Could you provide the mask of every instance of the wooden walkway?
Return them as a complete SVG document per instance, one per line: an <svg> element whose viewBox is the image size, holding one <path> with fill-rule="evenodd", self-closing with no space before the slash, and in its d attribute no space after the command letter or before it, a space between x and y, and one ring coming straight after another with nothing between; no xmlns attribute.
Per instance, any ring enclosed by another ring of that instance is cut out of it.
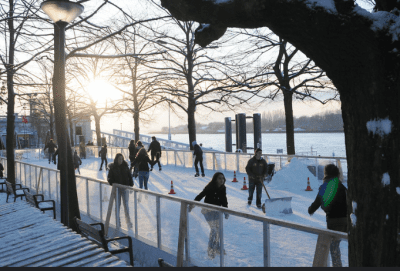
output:
<svg viewBox="0 0 400 271"><path fill-rule="evenodd" d="M70 267L129 267L130 265L102 249L93 243L47 215L23 201L16 201L18 202L0 205L0 267L57 267L61 266Z"/></svg>

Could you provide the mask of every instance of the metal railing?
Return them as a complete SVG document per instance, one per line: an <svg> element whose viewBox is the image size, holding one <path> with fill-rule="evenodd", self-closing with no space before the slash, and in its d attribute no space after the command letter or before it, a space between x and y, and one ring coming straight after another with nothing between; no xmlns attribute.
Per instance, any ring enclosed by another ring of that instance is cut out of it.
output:
<svg viewBox="0 0 400 271"><path fill-rule="evenodd" d="M311 172L321 181L323 177L323 169L326 164L333 163L340 168L341 174L341 179L345 184L347 181L347 159L343 157L304 156L297 155L265 154L263 156L268 163L274 163L276 171L281 170L291 159L296 158L302 160L308 167ZM249 159L253 156L252 154L223 152L213 152L203 151L203 164L205 169L216 171L235 171L238 173L246 173L245 168ZM193 153L188 150L163 150L160 159L161 165L169 165L180 166L193 169L194 165ZM22 150L15 150L16 160L30 159L40 157L45 158L44 153L42 149L26 149ZM127 161L129 156L129 151L127 147L108 147L107 158L113 161L117 153L122 153ZM101 147L93 146L86 146L86 158L92 157L99 158L98 153ZM5 156L5 150L0 151L0 156ZM79 155L79 147L74 147L77 151ZM144 143L147 150L148 147L148 143Z"/></svg>
<svg viewBox="0 0 400 271"><path fill-rule="evenodd" d="M199 209L218 212L219 251L219 266L226 266L225 260L224 247L228 245L235 250L238 250L247 229L243 230L243 226L252 221L261 222L259 230L261 235L256 237L257 242L245 242L246 246L261 246L253 251L259 251L264 266L271 266L271 225L285 229L285 235L288 229L318 235L313 258L313 266L327 266L329 247L332 238L347 240L347 234L267 217L255 215L199 202L162 194L142 189L115 184L111 187L106 181L82 176L76 176L79 206L81 213L94 220L105 223L107 235L112 228L116 233L121 232L131 235L137 239L172 254L177 254L177 266L201 265L206 251L204 241L204 225L207 225ZM44 195L46 199L53 199L60 205L60 194L59 171L57 170L17 161L16 166L16 182ZM230 228L224 228L223 214L231 215L227 223L232 223ZM120 193L126 193L126 205L121 204ZM190 213L188 211L188 205L199 207ZM296 232L296 238L311 238ZM6 168L7 162L5 158L0 157L0 160ZM133 217L133 222L129 229L129 217ZM256 234L257 227L252 227L251 231ZM128 196L133 192L133 198ZM125 217L119 214L125 212ZM228 229L235 229L233 233ZM129 210L133 205L133 211ZM225 239L224 235L230 237Z"/></svg>

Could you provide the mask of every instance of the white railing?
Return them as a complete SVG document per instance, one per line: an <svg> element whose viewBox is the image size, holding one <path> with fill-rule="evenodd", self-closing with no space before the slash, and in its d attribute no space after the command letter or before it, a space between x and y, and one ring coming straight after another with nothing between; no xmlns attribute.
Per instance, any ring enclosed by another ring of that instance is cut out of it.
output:
<svg viewBox="0 0 400 271"><path fill-rule="evenodd" d="M111 236L110 229L115 231L115 236L120 232L131 235L137 239L172 254L176 254L177 260L176 266L204 265L207 260L205 255L207 250L207 234L204 230L209 229L199 209L205 209L218 212L219 216L219 237L220 247L219 266L225 266L225 258L238 255L224 255L224 247L229 246L231 251L236 251L245 254L247 250L251 251L249 257L257 258L253 251L259 251L259 263L262 258L262 266L271 266L271 225L277 226L275 236L284 236L289 235L288 230L294 230L295 239L301 240L300 245L311 244L311 250L314 243L316 252L309 255L310 261L313 256L312 266L327 266L328 261L329 247L332 237L344 240L348 239L347 234L267 217L250 214L189 200L131 187L115 184L111 187L106 181L82 176L76 176L77 187L80 212L92 219L105 223L107 235ZM60 185L59 171L48 168L17 161L15 166L16 172L16 182L28 187L33 192L44 194L46 199L53 199L60 205L59 191ZM127 205L131 209L126 211L123 204L119 204L119 193L127 193ZM259 227L252 228L249 235L247 226L243 226L255 221L261 222ZM316 243L314 239L307 235L302 235L301 232L311 233L318 236ZM132 228L128 228L127 216L133 218ZM223 213L231 215L226 223L223 219ZM0 157L0 160L7 169L7 162L5 158ZM200 207L188 212L188 205ZM133 192L133 198L128 196ZM244 243L246 247L239 247ZM248 248L255 245L254 249ZM293 242L287 242L289 246ZM277 232L283 229L282 233ZM247 239L243 243L243 238ZM301 253L301 257L305 256Z"/></svg>
<svg viewBox="0 0 400 271"><path fill-rule="evenodd" d="M276 171L280 170L289 160L295 157L305 162L312 173L320 180L323 178L323 169L326 164L333 163L338 166L342 174L342 182L347 183L347 159L343 157L304 156L300 156L296 155L292 156L276 154L264 154L263 157L269 163L274 163ZM203 164L205 169L217 171L235 171L238 173L246 173L245 167L246 167L248 160L254 155L243 153L217 152L213 152L203 151ZM188 150L163 150L160 159L161 165L169 165L180 166L193 169L194 165L193 153ZM30 159L40 157L44 158L42 149L26 149L24 150L16 150L16 160ZM127 161L129 156L129 151L127 147L108 147L107 158L113 161L117 153L122 153ZM100 147L94 146L86 146L86 158L93 157L97 158ZM0 151L0 156L6 156L5 150ZM79 154L79 147L74 147L77 151Z"/></svg>

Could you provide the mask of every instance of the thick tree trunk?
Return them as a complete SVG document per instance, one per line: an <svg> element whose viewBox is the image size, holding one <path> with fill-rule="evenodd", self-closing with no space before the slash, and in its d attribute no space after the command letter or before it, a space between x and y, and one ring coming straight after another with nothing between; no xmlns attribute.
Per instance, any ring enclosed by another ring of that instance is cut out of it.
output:
<svg viewBox="0 0 400 271"><path fill-rule="evenodd" d="M293 110L292 103L293 93L294 92L283 90L284 100L285 117L286 123L286 136L287 154L290 155L294 155L295 153L294 129Z"/></svg>
<svg viewBox="0 0 400 271"><path fill-rule="evenodd" d="M70 130L69 128L70 134L70 138L71 146L75 146L74 141L74 136L73 123L71 115L69 110L67 107L67 111L69 124Z"/></svg>
<svg viewBox="0 0 400 271"><path fill-rule="evenodd" d="M14 86L13 78L14 72L14 54L15 50L14 33L14 25L13 16L14 4L12 0L9 1L10 6L8 23L9 31L9 52L8 65L6 65L7 73L7 87L8 93L7 116L6 141L7 168L7 180L10 182L15 184L15 161L14 150L16 141L15 138L15 99L13 86Z"/></svg>
<svg viewBox="0 0 400 271"><path fill-rule="evenodd" d="M374 30L371 26L373 22L353 11L354 2L337 0L333 2L337 11L331 12L324 8L314 7L303 1L257 0L253 1L235 0L218 4L214 1L190 0L161 0L174 16L181 20L194 20L204 23L218 24L218 27L234 27L251 28L267 26L278 35L287 40L313 60L319 67L323 68L340 93L342 105L348 170L348 204L349 266L400 266L400 196L400 75L399 41L395 31L388 33L389 26L381 30ZM195 41L205 47L212 39L211 26L207 39ZM392 23L389 18L385 23Z"/></svg>
<svg viewBox="0 0 400 271"><path fill-rule="evenodd" d="M135 144L138 140L139 142L139 135L140 131L139 122L139 112L137 111L135 111L133 116L134 122L134 128L135 140Z"/></svg>

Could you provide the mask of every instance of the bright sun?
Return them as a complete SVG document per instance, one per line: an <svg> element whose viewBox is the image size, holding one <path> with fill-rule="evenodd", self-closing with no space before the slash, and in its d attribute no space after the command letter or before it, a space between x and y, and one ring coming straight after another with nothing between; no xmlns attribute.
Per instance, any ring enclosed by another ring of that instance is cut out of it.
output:
<svg viewBox="0 0 400 271"><path fill-rule="evenodd" d="M94 80L89 84L88 89L89 93L94 101L98 101L97 102L102 104L106 102L107 101L112 101L118 99L120 95L119 91L117 90L110 84L106 81L102 80Z"/></svg>

